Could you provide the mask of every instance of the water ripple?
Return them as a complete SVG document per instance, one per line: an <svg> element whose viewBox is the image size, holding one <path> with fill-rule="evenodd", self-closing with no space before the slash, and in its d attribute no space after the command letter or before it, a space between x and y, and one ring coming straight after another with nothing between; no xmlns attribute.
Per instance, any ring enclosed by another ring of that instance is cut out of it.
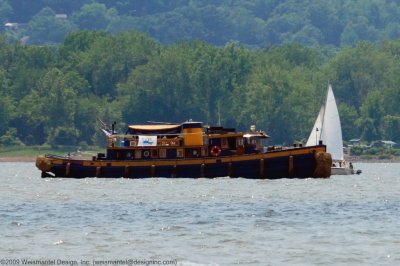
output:
<svg viewBox="0 0 400 266"><path fill-rule="evenodd" d="M0 163L0 238L2 242L0 253L3 257L48 258L48 253L55 257L84 258L95 258L100 254L106 259L130 257L134 258L177 259L180 265L361 265L369 264L386 265L400 265L398 252L400 233L398 229L400 218L400 177L400 164L360 164L364 174L357 176L335 176L328 179L256 180L220 178L214 179L148 179L138 180L116 179L42 179L31 163Z"/></svg>

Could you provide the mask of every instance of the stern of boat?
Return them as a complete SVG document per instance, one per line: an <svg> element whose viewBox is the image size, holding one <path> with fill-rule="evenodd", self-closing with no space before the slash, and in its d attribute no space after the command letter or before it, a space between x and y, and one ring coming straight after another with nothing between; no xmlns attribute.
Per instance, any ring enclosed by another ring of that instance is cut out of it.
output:
<svg viewBox="0 0 400 266"><path fill-rule="evenodd" d="M326 152L319 152L315 153L315 162L316 166L314 172L313 177L327 178L331 176L331 172L332 160L331 154Z"/></svg>

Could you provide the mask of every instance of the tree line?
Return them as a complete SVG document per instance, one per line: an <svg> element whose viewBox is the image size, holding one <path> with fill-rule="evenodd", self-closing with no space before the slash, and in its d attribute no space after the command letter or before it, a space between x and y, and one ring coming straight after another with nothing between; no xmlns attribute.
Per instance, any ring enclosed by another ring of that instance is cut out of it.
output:
<svg viewBox="0 0 400 266"><path fill-rule="evenodd" d="M108 123L117 122L117 129L123 133L126 125L150 120L172 122L181 122L191 119L214 125L220 124L246 131L254 124L260 129L266 130L274 144L290 144L307 138L325 96L328 80L332 84L339 108L343 130L344 139L359 138L368 141L382 139L400 140L400 86L400 56L400 41L387 41L377 44L362 42L355 46L339 50L322 47L310 47L294 44L258 49L251 49L232 42L220 48L201 41L180 42L164 46L141 32L128 32L115 35L96 31L81 31L69 35L60 46L26 46L19 43L9 44L5 35L0 38L0 145L99 145L104 138L98 126L97 117Z"/></svg>
<svg viewBox="0 0 400 266"><path fill-rule="evenodd" d="M132 30L144 32L160 42L165 44L198 39L203 40L214 45L223 46L227 43L237 41L245 45L258 47L273 46L294 42L305 45L331 45L337 47L352 45L360 41L377 42L388 39L400 39L400 6L397 0L340 0L336 1L294 0L204 0L200 1L184 0L171 0L167 1L153 0L71 0L67 1L55 0L0 0L0 23L15 22L19 25L2 28L10 41L21 40L29 44L61 44L67 34L81 30L103 30L114 34ZM60 13L67 16L55 16Z"/></svg>

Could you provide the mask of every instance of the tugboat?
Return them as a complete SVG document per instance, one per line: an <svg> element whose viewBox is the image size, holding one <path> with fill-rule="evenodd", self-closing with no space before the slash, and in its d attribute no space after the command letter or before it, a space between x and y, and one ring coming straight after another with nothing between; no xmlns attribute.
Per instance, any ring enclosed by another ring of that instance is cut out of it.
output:
<svg viewBox="0 0 400 266"><path fill-rule="evenodd" d="M154 123L139 125L130 125L124 135L115 134L113 125L111 132L107 131L107 144L106 153L100 153L90 159L77 159L47 154L36 158L36 165L44 178L55 177L78 178L94 177L103 178L143 178L154 177L177 178L198 178L233 177L270 179L283 178L326 178L330 176L332 160L330 154L326 152L326 146L321 142L316 146L303 147L300 143L291 147L273 146L264 147L263 142L269 136L263 131L256 131L254 126L247 132L236 132L234 128L214 127L203 127L202 122L195 122L190 121L179 124Z"/></svg>

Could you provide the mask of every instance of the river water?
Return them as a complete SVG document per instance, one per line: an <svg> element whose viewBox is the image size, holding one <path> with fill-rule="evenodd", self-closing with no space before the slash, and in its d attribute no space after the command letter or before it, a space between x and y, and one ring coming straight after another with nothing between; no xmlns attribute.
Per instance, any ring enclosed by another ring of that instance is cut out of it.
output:
<svg viewBox="0 0 400 266"><path fill-rule="evenodd" d="M400 163L360 163L355 166L363 171L362 175L344 176L333 176L328 179L307 179L255 180L222 178L210 179L168 179L162 178L133 180L121 179L42 179L33 163L0 163L0 265L125 265L115 263L128 263L132 265L212 265L400 265Z"/></svg>

